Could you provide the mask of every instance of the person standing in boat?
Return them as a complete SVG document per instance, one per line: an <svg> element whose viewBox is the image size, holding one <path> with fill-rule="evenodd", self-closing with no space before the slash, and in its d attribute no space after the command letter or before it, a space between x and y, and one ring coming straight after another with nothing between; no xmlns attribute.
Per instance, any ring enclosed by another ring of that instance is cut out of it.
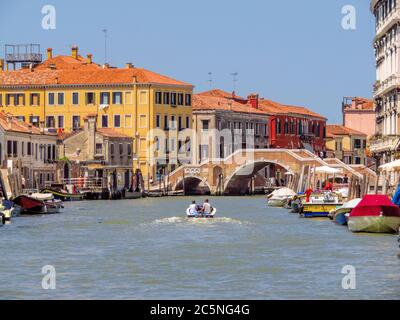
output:
<svg viewBox="0 0 400 320"><path fill-rule="evenodd" d="M311 184L308 189L305 191L306 199L306 203L309 203L310 201L310 197L313 192L313 187Z"/></svg>
<svg viewBox="0 0 400 320"><path fill-rule="evenodd" d="M333 187L332 183L328 180L327 179L324 189L324 191L328 191L332 192L333 191Z"/></svg>
<svg viewBox="0 0 400 320"><path fill-rule="evenodd" d="M211 213L212 209L208 199L206 199L203 205L202 209L202 213L206 215L212 214Z"/></svg>

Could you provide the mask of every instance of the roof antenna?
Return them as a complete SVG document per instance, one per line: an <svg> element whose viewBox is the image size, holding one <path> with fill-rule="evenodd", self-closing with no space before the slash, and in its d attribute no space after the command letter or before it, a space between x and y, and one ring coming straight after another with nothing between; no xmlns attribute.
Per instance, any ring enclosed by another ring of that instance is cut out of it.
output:
<svg viewBox="0 0 400 320"><path fill-rule="evenodd" d="M240 74L237 72L233 73L231 73L231 75L233 79L233 91L236 92L236 84L238 80L237 81L237 76Z"/></svg>
<svg viewBox="0 0 400 320"><path fill-rule="evenodd" d="M108 30L106 29L102 29L102 31L104 34L104 64L108 63L107 62L107 46Z"/></svg>
<svg viewBox="0 0 400 320"><path fill-rule="evenodd" d="M212 76L212 72L208 72L209 78L208 83L209 81L209 85L211 91L212 89L212 83L213 81Z"/></svg>

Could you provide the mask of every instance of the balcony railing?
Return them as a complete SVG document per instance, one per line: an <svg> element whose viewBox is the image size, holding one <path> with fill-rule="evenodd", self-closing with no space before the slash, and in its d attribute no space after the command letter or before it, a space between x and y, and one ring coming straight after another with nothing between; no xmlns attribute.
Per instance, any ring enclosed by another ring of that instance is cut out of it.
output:
<svg viewBox="0 0 400 320"><path fill-rule="evenodd" d="M379 22L376 27L376 36L377 38L388 31L390 27L394 25L399 21L400 21L400 8L396 8L396 9L391 11L385 18L384 20Z"/></svg>
<svg viewBox="0 0 400 320"><path fill-rule="evenodd" d="M400 85L400 78L399 74L393 74L383 81L377 81L373 87L375 97L389 91L399 85Z"/></svg>
<svg viewBox="0 0 400 320"><path fill-rule="evenodd" d="M370 143L370 151L374 153L379 152L395 150L398 145L400 141L400 136L398 135L389 135L385 136L382 136L373 138Z"/></svg>

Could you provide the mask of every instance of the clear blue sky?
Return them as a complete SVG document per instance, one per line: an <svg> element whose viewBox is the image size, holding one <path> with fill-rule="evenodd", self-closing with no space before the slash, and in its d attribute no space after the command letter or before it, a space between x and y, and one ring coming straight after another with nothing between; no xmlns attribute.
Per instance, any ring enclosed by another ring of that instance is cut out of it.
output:
<svg viewBox="0 0 400 320"><path fill-rule="evenodd" d="M107 27L109 35L108 61L113 65L122 66L127 62L194 84L196 92L209 89L208 72L213 72L213 86L232 92L233 85L231 73L238 72L237 93L244 96L252 92L257 92L262 96L282 103L306 106L328 117L330 123L341 122L341 102L343 96L358 96L371 97L375 74L372 41L374 34L374 19L369 10L369 0L288 0L284 1L268 0L157 0L150 1L122 0L105 1L71 0L67 1L53 0L0 0L0 55L4 56L4 43L40 43L44 54L47 47L52 47L55 54L69 54L69 45L78 44L81 54L92 53L96 62L102 63L104 59L104 37L101 30ZM341 28L342 7L349 4L357 9L357 30L347 31ZM56 30L43 30L41 26L42 15L41 10L45 4L54 5L57 13Z"/></svg>

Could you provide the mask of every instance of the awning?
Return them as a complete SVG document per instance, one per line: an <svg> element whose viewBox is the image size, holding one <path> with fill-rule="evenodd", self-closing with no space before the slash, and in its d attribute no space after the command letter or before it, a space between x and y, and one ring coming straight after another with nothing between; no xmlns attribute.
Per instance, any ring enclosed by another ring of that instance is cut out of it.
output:
<svg viewBox="0 0 400 320"><path fill-rule="evenodd" d="M379 169L383 171L395 171L399 169L400 169L400 160L396 160L394 161L380 166Z"/></svg>
<svg viewBox="0 0 400 320"><path fill-rule="evenodd" d="M318 173L335 174L343 173L342 172L342 170L334 168L327 166L323 166L315 168L315 172Z"/></svg>
<svg viewBox="0 0 400 320"><path fill-rule="evenodd" d="M311 152L314 153L314 150L311 144L307 143L303 143L304 150L305 148L306 150Z"/></svg>

